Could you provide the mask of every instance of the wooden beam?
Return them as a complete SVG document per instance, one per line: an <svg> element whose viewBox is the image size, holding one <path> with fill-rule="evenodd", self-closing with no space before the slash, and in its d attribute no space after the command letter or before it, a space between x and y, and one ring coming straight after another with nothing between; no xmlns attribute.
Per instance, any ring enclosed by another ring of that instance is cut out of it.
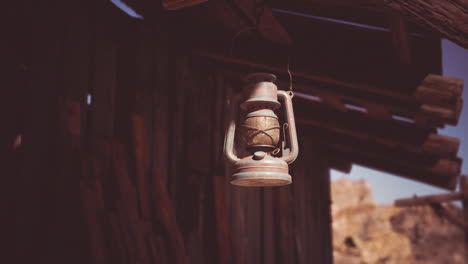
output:
<svg viewBox="0 0 468 264"><path fill-rule="evenodd" d="M180 9L197 5L209 1L207 0L162 0L162 4L165 9L170 10L176 10Z"/></svg>
<svg viewBox="0 0 468 264"><path fill-rule="evenodd" d="M296 120L298 124L314 127L315 130L322 131L328 139L335 139L342 138L345 140L358 140L370 143L376 146L376 148L381 147L399 149L412 153L443 158L452 158L456 156L459 149L460 141L458 138L449 137L444 135L434 134L429 134L428 136L420 135L425 138L422 142L413 145L393 139L380 136L360 130L356 130L337 125L340 122L332 119L330 123L325 123L320 121L311 119L297 118Z"/></svg>
<svg viewBox="0 0 468 264"><path fill-rule="evenodd" d="M460 177L460 189L466 196L468 193L468 175L464 175ZM465 195L465 199L462 200L463 208L463 218L466 224L467 222L468 224L468 197L467 199ZM467 262L468 260L468 229L465 229L464 239L465 257L465 262Z"/></svg>
<svg viewBox="0 0 468 264"><path fill-rule="evenodd" d="M203 7L204 12L206 12L208 16L213 16L215 20L213 23L220 23L229 32L231 32L232 37L238 37L239 33L258 32L260 36L270 42L285 46L291 46L292 40L285 28L277 21L272 12L264 3L259 4L255 1L237 0L232 1L228 0L218 0L214 1L210 1L205 5ZM195 15L200 17L200 12Z"/></svg>
<svg viewBox="0 0 468 264"><path fill-rule="evenodd" d="M412 101L412 97L410 96L388 90L378 89L369 85L353 83L331 79L331 78L320 76L304 72L294 71L290 71L294 79L302 79L319 82L328 85L344 87L347 89L352 89L356 91L376 95L382 95L395 100L399 100L405 102ZM196 55L224 63L257 69L271 71L272 73L283 74L288 74L287 69L271 65L264 64L253 61L231 57L207 51L199 50L195 50L192 52Z"/></svg>
<svg viewBox="0 0 468 264"><path fill-rule="evenodd" d="M458 101L461 96L463 92L464 84L464 80L458 78L429 74L422 82L417 88L415 92L415 96L418 101L422 103L440 106L452 106Z"/></svg>
<svg viewBox="0 0 468 264"><path fill-rule="evenodd" d="M352 163L348 161L343 160L334 158L333 155L329 155L328 158L328 166L331 168L343 173L349 174L351 171L352 167Z"/></svg>
<svg viewBox="0 0 468 264"><path fill-rule="evenodd" d="M394 205L400 207L410 206L421 205L426 205L432 203L436 203L447 202L464 199L466 195L462 192L452 192L450 193L438 194L434 195L422 196L415 196L411 198L409 198L399 199L395 200Z"/></svg>
<svg viewBox="0 0 468 264"><path fill-rule="evenodd" d="M357 8L383 12L390 7L394 12L399 13L405 16L410 20L438 33L442 36L466 48L468 47L468 11L468 0L441 1L437 0L382 0L374 1L364 0L354 1L338 0L328 1L318 0L306 0L300 1L296 4L306 8L313 6L324 5L337 8L341 7L346 8Z"/></svg>
<svg viewBox="0 0 468 264"><path fill-rule="evenodd" d="M344 159L354 163L378 170L384 171L390 173L403 177L430 184L443 188L451 190L455 189L461 166L461 159L449 159L429 160L421 159L421 157L409 155L410 156L396 156L380 150L378 151L364 150L359 146L348 146L340 144L328 144L330 150L334 152L335 157Z"/></svg>
<svg viewBox="0 0 468 264"><path fill-rule="evenodd" d="M326 0L328 1L320 0L300 0L296 2L300 2L304 5L319 4L323 4L325 1L327 5L338 7L342 6L349 7L354 7L358 6L358 7L363 9L378 10L382 10L384 7L382 1L368 0L356 0L352 1L340 0Z"/></svg>
<svg viewBox="0 0 468 264"><path fill-rule="evenodd" d="M410 37L406 21L403 16L396 14L390 14L390 26L392 33L392 40L394 51L398 58L398 61L403 65L410 65L412 62L410 41Z"/></svg>
<svg viewBox="0 0 468 264"><path fill-rule="evenodd" d="M313 103L326 105L328 107L342 111L349 111L349 105L357 106L363 110L362 112L370 118L380 120L398 120L398 118L404 118L418 126L427 127L442 127L446 124L456 125L458 123L462 106L460 96L458 99L461 103L455 103L451 106L437 106L414 101L411 103L404 103L387 101L386 96L380 96L374 100L370 98L366 98L366 95L362 93L353 94L353 91L334 91L331 89L326 89L318 85L306 85L295 83L294 90L300 92L296 94L298 98L307 99L311 99L309 95L316 98L311 100ZM285 81L278 81L279 87L285 89L289 89Z"/></svg>
<svg viewBox="0 0 468 264"><path fill-rule="evenodd" d="M456 43L465 48L468 48L468 1L466 0L438 1L440 0L384 0L385 4L389 7L402 14L412 20L436 31L442 36Z"/></svg>
<svg viewBox="0 0 468 264"><path fill-rule="evenodd" d="M294 86L296 90L316 96L320 97L318 102L339 110L346 111L345 103L350 102L366 108L368 114L378 119L393 119L395 115L408 117L420 126L442 127L446 124L456 125L460 117L461 105L461 93L456 92L460 90L460 82L455 78L433 75L427 77L415 95L411 95L404 93L376 87L368 85L337 80L304 72L292 71L291 74L296 81ZM195 50L194 54L220 62L235 65L269 71L276 74L287 74L286 68L282 68L275 66L227 56L211 52ZM435 90L439 90L438 94L451 94L446 96L456 100L443 104L433 105L443 99L435 99L431 97L436 95ZM279 81L278 84L281 87L289 84ZM298 83L298 78L302 84Z"/></svg>
<svg viewBox="0 0 468 264"><path fill-rule="evenodd" d="M436 213L436 214L440 215L444 217L453 224L457 226L461 229L464 230L468 229L468 225L463 219L458 216L450 209L446 206L442 204L438 203L431 203L430 206Z"/></svg>

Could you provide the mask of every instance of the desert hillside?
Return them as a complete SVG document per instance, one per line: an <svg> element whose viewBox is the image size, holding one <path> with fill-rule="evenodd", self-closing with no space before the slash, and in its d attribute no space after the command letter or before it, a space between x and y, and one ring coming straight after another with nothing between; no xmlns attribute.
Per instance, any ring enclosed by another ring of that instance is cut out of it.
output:
<svg viewBox="0 0 468 264"><path fill-rule="evenodd" d="M431 207L425 206L406 208L399 208L391 206L378 205L373 202L371 187L364 181L351 181L345 177L332 184L332 199L334 260L336 264L423 264L464 264L463 239L463 234L462 230L445 219L437 215ZM455 207L451 210L460 210Z"/></svg>

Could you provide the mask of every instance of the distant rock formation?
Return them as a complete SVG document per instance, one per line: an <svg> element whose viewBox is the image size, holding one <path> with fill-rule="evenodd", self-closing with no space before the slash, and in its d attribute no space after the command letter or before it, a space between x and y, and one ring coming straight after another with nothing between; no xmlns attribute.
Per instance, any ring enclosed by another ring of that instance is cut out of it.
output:
<svg viewBox="0 0 468 264"><path fill-rule="evenodd" d="M364 181L351 181L345 177L332 184L332 200L334 264L446 264L464 264L463 234L462 230L438 215L428 206L401 208L375 204L372 199L372 193L370 185ZM454 206L453 210L462 211Z"/></svg>

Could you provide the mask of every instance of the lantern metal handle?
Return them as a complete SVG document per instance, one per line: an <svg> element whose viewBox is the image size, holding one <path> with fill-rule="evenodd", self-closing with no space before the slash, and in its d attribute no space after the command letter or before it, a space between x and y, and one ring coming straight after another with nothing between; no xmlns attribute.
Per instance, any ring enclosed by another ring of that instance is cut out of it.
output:
<svg viewBox="0 0 468 264"><path fill-rule="evenodd" d="M225 155L229 162L234 163L240 160L234 153L234 144L236 125L237 116L238 112L236 107L238 104L242 95L238 94L233 99L230 103L231 104L230 109L229 123L227 129L224 146L224 151Z"/></svg>
<svg viewBox="0 0 468 264"><path fill-rule="evenodd" d="M289 142L291 143L291 147L290 151L287 155L282 157L283 160L289 164L293 162L294 162L298 155L299 149L294 115L292 103L292 96L285 91L280 90L279 89L278 94L279 97L283 97L285 105L286 114L286 118L288 125Z"/></svg>

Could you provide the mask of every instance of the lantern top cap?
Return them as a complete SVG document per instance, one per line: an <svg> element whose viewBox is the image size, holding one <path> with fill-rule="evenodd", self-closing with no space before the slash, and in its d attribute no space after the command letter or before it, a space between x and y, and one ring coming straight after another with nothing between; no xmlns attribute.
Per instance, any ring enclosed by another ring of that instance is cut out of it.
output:
<svg viewBox="0 0 468 264"><path fill-rule="evenodd" d="M244 81L244 82L248 83L255 82L275 82L276 80L277 79L275 75L270 73L254 73L246 75L243 79Z"/></svg>

